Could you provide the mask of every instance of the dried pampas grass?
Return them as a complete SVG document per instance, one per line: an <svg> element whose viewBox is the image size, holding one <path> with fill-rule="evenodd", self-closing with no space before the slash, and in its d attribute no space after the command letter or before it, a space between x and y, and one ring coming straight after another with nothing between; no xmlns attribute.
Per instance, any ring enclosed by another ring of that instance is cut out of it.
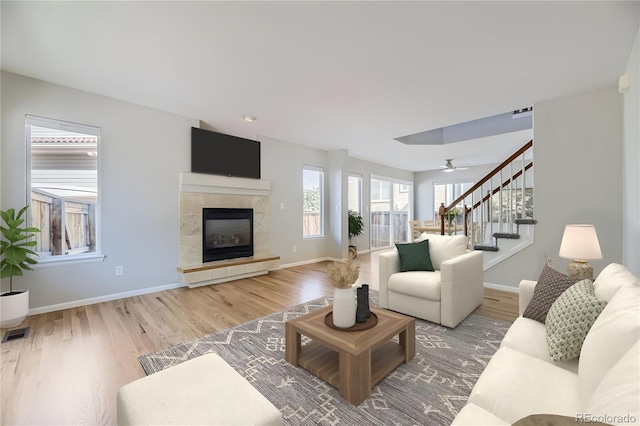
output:
<svg viewBox="0 0 640 426"><path fill-rule="evenodd" d="M346 289L351 287L355 283L359 276L360 264L358 263L353 263L353 259L350 257L343 262L333 262L327 266L327 274L328 274L330 283L336 288L341 289Z"/></svg>

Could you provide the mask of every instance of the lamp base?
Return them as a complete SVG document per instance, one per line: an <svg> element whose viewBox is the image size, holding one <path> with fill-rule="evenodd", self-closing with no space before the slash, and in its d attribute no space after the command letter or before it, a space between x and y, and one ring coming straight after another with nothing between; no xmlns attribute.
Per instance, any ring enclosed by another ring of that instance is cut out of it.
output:
<svg viewBox="0 0 640 426"><path fill-rule="evenodd" d="M585 261L574 260L567 266L567 272L570 277L580 280L587 279L593 280L593 268Z"/></svg>

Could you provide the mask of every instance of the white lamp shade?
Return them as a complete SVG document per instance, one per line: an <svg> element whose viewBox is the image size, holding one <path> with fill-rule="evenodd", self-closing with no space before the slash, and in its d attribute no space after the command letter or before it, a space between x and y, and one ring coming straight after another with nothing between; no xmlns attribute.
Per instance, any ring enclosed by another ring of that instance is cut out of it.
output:
<svg viewBox="0 0 640 426"><path fill-rule="evenodd" d="M559 252L559 256L566 259L585 261L602 259L602 255L596 231L594 225L578 224L568 224L565 228Z"/></svg>

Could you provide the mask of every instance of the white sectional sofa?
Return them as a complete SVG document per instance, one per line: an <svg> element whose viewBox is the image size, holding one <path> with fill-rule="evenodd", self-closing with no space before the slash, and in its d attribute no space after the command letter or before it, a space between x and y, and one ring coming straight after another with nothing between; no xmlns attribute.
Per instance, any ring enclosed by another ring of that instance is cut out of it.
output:
<svg viewBox="0 0 640 426"><path fill-rule="evenodd" d="M473 389L467 403L454 420L453 425L509 425L528 416L540 414L551 414L570 417L569 423L579 420L594 420L609 424L640 424L640 280L620 264L609 264L593 283L596 297L608 303L587 334L578 359L556 363L551 359L547 345L545 324L520 316L511 326L497 351L488 364ZM536 282L523 280L520 284L520 312L521 316L533 295Z"/></svg>

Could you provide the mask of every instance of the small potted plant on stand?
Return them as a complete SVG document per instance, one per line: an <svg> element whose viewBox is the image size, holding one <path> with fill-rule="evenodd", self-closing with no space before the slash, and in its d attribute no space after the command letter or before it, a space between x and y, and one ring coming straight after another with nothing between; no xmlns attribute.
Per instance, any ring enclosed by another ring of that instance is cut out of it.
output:
<svg viewBox="0 0 640 426"><path fill-rule="evenodd" d="M364 230L364 222L362 217L359 212L352 210L348 210L349 244L349 256L353 258L357 257L357 246L352 245L352 238L362 234Z"/></svg>
<svg viewBox="0 0 640 426"><path fill-rule="evenodd" d="M36 233L41 231L37 228L23 228L19 227L26 221L22 217L29 206L24 206L16 216L14 208L6 211L0 210L0 216L6 226L0 226L2 237L0 244L0 278L9 278L10 290L0 294L0 327L4 328L18 325L28 316L29 304L29 290L14 290L12 280L13 276L22 276L24 270L33 270L29 265L34 265L38 262L31 257L38 254L29 248L37 245L37 241L29 241Z"/></svg>

